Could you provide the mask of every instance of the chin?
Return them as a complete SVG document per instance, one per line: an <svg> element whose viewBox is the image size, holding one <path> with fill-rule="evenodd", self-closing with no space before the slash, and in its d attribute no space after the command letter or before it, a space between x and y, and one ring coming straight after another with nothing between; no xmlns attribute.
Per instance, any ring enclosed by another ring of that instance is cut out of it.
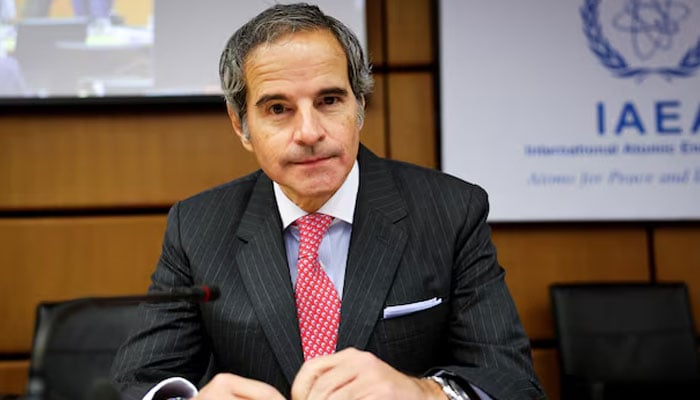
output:
<svg viewBox="0 0 700 400"><path fill-rule="evenodd" d="M309 180L303 185L303 189L302 193L306 193L310 197L322 197L327 196L329 197L335 193L339 189L343 182L342 180L330 182L323 180L324 181Z"/></svg>
<svg viewBox="0 0 700 400"><path fill-rule="evenodd" d="M324 185L318 184L320 185L315 185L306 187L305 193L309 193L309 197L314 197L318 198L327 196L328 197L332 196L339 188L341 184L335 185Z"/></svg>

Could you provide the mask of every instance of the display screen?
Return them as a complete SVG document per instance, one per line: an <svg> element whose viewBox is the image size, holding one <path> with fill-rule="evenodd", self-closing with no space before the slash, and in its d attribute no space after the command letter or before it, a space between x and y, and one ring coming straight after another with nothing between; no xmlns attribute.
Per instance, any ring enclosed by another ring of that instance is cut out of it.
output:
<svg viewBox="0 0 700 400"><path fill-rule="evenodd" d="M170 97L219 95L218 60L225 43L234 31L252 17L274 2L266 0L0 0L0 103L9 104L15 101L37 100L59 98L151 97L164 98ZM365 1L320 0L316 2L323 11L343 21L365 44Z"/></svg>

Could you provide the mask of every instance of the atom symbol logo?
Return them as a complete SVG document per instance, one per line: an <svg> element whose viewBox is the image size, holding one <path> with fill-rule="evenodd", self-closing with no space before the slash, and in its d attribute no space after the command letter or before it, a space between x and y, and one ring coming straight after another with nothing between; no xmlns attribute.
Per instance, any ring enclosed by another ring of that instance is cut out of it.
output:
<svg viewBox="0 0 700 400"><path fill-rule="evenodd" d="M629 33L635 53L641 60L646 61L653 57L658 50L671 50L674 36L680 32L680 23L690 15L690 10L687 5L671 0L663 1L653 0L649 1L637 0L629 0L622 10L613 19L612 26L619 31Z"/></svg>
<svg viewBox="0 0 700 400"><path fill-rule="evenodd" d="M674 38L680 34L683 21L690 16L692 8L676 0L627 0L621 11L615 15L611 23L613 28L630 35L635 55L643 62L657 55L659 51L671 50ZM606 36L599 20L599 5L602 0L584 0L580 12L583 23L583 31L590 49L603 65L618 78L633 78L640 82L650 75L658 75L669 81L675 78L687 78L693 76L700 67L700 36L695 42L680 58L676 64L657 67L648 67L630 64L625 57L610 42Z"/></svg>

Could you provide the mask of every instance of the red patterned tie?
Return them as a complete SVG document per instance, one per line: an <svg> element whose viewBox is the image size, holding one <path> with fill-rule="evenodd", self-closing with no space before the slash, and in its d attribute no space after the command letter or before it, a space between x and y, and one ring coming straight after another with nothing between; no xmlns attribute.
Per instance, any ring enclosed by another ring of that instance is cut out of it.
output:
<svg viewBox="0 0 700 400"><path fill-rule="evenodd" d="M332 354L335 350L340 319L340 300L332 282L321 266L318 260L318 249L322 239L331 224L332 217L324 214L310 214L296 220L295 224L298 226L300 234L299 256L297 264L298 272L295 293L297 312L304 356L305 361L321 355Z"/></svg>

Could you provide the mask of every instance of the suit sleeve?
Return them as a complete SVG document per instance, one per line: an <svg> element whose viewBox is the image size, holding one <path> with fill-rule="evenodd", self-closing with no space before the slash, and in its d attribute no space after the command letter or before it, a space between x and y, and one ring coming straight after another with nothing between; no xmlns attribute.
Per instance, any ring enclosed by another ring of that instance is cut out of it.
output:
<svg viewBox="0 0 700 400"><path fill-rule="evenodd" d="M119 350L113 364L111 375L125 399L141 399L148 389L165 379L176 376L182 377L194 383L199 382L206 370L210 355L208 343L204 339L202 328L199 305L182 301L162 304L142 304L140 312L141 322L139 327ZM161 254L148 291L158 291L176 287L190 286L194 284L191 274L187 254L181 242L180 229L181 220L180 205L176 204L170 210Z"/></svg>
<svg viewBox="0 0 700 400"><path fill-rule="evenodd" d="M464 385L468 383L475 385L495 399L537 399L545 397L532 368L529 340L523 328L514 303L504 280L505 272L497 261L496 250L491 240L491 232L486 220L488 213L488 200L485 191L479 187L473 186L469 197L464 205L468 211L462 225L457 233L453 273L452 305L448 333L450 358L453 364L439 368L453 375Z"/></svg>

